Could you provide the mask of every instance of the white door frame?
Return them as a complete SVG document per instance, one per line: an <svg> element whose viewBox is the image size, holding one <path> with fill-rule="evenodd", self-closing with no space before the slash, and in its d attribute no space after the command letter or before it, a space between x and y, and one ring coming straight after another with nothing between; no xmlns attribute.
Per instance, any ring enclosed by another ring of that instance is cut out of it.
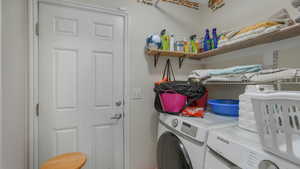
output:
<svg viewBox="0 0 300 169"><path fill-rule="evenodd" d="M71 0L28 0L29 32L29 63L29 99L29 113L28 117L29 121L29 132L28 141L29 149L28 147L29 157L29 169L38 169L38 119L36 113L36 106L39 102L38 95L38 56L39 50L38 41L38 37L36 33L38 28L36 25L38 22L38 2L44 2L53 4L57 4L63 6L68 6L91 10L109 14L114 15L120 16L124 18L124 76L124 117L124 160L125 164L124 169L129 169L130 167L129 151L130 141L130 132L129 128L130 126L129 119L130 121L129 104L129 65L128 34L128 15L127 11L121 10L111 9L99 7L100 6L91 5L75 2Z"/></svg>
<svg viewBox="0 0 300 169"><path fill-rule="evenodd" d="M3 113L2 109L3 111L2 102L2 0L0 0L0 125L1 123L0 128L0 167L1 169L3 168L2 157L3 151L2 147L3 149L2 142L3 138L2 133L2 127L3 121L2 123L3 117L2 119L3 115Z"/></svg>

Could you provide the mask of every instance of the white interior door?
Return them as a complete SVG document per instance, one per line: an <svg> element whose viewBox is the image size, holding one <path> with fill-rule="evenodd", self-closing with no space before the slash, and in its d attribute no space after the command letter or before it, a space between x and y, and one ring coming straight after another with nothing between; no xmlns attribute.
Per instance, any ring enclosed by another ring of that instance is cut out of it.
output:
<svg viewBox="0 0 300 169"><path fill-rule="evenodd" d="M88 156L88 161L85 167L87 169L122 169L124 165L124 161L123 106L123 99L124 27L124 17L110 14L96 10L89 10L85 8L53 4L45 2L39 2L39 22L40 26L39 39L39 103L40 107L39 124L39 166L48 159L56 155L69 152L85 152Z"/></svg>

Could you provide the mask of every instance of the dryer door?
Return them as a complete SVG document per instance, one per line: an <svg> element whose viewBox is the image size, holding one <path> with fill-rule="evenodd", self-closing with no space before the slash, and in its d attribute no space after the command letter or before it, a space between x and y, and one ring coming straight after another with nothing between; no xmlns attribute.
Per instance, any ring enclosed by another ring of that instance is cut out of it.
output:
<svg viewBox="0 0 300 169"><path fill-rule="evenodd" d="M184 146L180 140L177 136L170 132L167 132L160 136L158 143L157 153L158 169L193 169L192 164L187 151L186 150Z"/></svg>

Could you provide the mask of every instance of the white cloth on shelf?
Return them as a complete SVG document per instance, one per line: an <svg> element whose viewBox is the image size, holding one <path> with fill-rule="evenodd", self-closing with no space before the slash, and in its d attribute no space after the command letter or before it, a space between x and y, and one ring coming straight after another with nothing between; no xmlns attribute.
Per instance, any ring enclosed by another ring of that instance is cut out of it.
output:
<svg viewBox="0 0 300 169"><path fill-rule="evenodd" d="M292 79L296 77L299 73L299 69L288 69L285 68L281 69L274 69L264 70L257 73L248 74L244 75L250 80L248 81L255 82L269 82L281 80Z"/></svg>
<svg viewBox="0 0 300 169"><path fill-rule="evenodd" d="M243 74L232 74L228 75L225 75L213 76L207 79L202 83L206 84L204 83L215 82L242 82L246 80L245 75Z"/></svg>
<svg viewBox="0 0 300 169"><path fill-rule="evenodd" d="M216 82L246 82L261 83L265 83L272 82L280 80L286 80L295 78L300 77L300 69L285 68L281 68L279 69L268 69L257 72L252 73L238 74L220 75L216 76L212 76L203 80L203 83Z"/></svg>
<svg viewBox="0 0 300 169"><path fill-rule="evenodd" d="M203 80L201 79L206 79L210 77L210 72L214 70L215 69L203 69L201 70L196 70L192 71L192 72L189 76L189 78L195 78L199 79Z"/></svg>
<svg viewBox="0 0 300 169"><path fill-rule="evenodd" d="M245 65L237 66L221 69L212 69L196 70L192 71L191 76L190 74L189 78L197 78L202 80L213 76L231 75L236 74L248 73L253 72L257 72L261 70L262 70L262 65L258 64L256 65Z"/></svg>

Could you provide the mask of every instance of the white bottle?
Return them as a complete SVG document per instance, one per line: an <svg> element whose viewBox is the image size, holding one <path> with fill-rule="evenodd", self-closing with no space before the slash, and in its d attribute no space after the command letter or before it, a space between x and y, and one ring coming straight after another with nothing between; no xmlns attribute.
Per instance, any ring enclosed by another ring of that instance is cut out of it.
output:
<svg viewBox="0 0 300 169"><path fill-rule="evenodd" d="M175 51L175 40L174 35L173 33L170 37L170 51Z"/></svg>

